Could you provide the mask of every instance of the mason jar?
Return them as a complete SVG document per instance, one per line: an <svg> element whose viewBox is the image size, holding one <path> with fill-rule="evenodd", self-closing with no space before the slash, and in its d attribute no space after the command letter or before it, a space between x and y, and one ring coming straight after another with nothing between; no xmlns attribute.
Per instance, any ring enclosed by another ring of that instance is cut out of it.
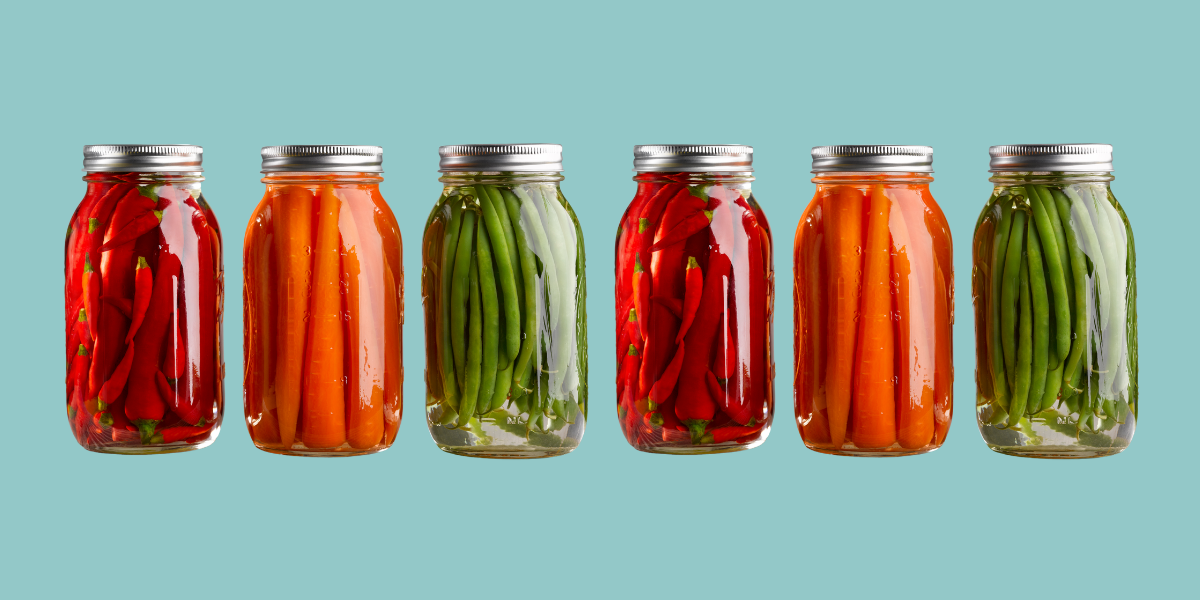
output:
<svg viewBox="0 0 1200 600"><path fill-rule="evenodd" d="M932 181L932 148L925 146L867 146L816 146L812 151L815 194L797 226L794 250L795 412L801 435L808 448L827 454L867 456L895 456L925 453L937 449L945 441L952 419L953 250L949 227L928 186Z"/></svg>
<svg viewBox="0 0 1200 600"><path fill-rule="evenodd" d="M975 300L977 421L986 444L999 453L1042 458L1086 458L1115 454L1125 449L1133 438L1138 410L1136 287L1134 239L1128 219L1112 192L1112 146L1105 144L1066 144L1062 145L1005 145L990 147L993 190L977 222L974 236L972 292Z"/></svg>
<svg viewBox="0 0 1200 600"><path fill-rule="evenodd" d="M88 450L107 453L150 454L198 449L210 445L219 433L223 408L223 370L221 330L223 307L222 239L217 220L201 192L202 147L189 145L93 145L84 147L85 195L71 219L65 242L65 312L67 367L67 413L76 441Z"/></svg>
<svg viewBox="0 0 1200 600"><path fill-rule="evenodd" d="M382 178L382 149L377 146L276 146L261 149L264 193L247 226L244 254L245 413L251 439L258 448L271 453L313 456L349 456L379 452L392 445L401 421L403 371L402 367L403 279L401 237L397 221L378 189Z"/></svg>
<svg viewBox="0 0 1200 600"><path fill-rule="evenodd" d="M556 144L447 145L439 149L443 189L427 221L422 248L422 289L426 337L426 415L431 436L442 450L459 455L499 458L534 458L565 454L577 447L584 432L587 413L587 347L584 239L576 217L561 190L562 148Z"/></svg>
<svg viewBox="0 0 1200 600"><path fill-rule="evenodd" d="M615 251L617 364L617 413L627 441L639 451L674 454L706 454L752 448L762 443L770 432L773 410L772 332L774 288L772 236L764 213L751 191L753 148L741 145L641 145L634 148L637 193L619 222Z"/></svg>

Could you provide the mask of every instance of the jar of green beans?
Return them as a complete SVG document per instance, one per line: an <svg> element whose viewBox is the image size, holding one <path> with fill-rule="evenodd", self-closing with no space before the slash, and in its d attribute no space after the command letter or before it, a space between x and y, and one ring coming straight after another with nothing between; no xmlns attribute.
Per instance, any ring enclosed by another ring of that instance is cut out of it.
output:
<svg viewBox="0 0 1200 600"><path fill-rule="evenodd" d="M445 451L460 455L498 458L532 458L562 455L576 448L583 436L587 412L587 363L585 258L583 237L576 217L561 191L561 146L552 144L443 146L440 150L443 190L425 226L422 251L422 297L424 305L426 352L427 422L434 441Z"/></svg>
<svg viewBox="0 0 1200 600"><path fill-rule="evenodd" d="M973 246L972 290L976 323L977 421L984 440L994 451L1011 455L1045 458L1085 458L1111 455L1126 449L1133 438L1138 410L1136 288L1134 237L1125 213L1111 191L1112 146L1103 144L993 146L990 150L994 190L977 222Z"/></svg>

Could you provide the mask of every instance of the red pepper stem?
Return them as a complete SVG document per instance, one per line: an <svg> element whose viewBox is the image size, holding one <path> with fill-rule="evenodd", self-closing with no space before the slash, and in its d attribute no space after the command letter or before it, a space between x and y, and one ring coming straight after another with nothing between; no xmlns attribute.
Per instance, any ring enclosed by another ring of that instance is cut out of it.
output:
<svg viewBox="0 0 1200 600"><path fill-rule="evenodd" d="M141 419L133 421L136 426L140 434L142 445L148 445L154 443L152 440L155 436L155 431L158 421L156 420Z"/></svg>
<svg viewBox="0 0 1200 600"><path fill-rule="evenodd" d="M690 432L693 445L698 445L704 443L703 440L708 422L708 420L702 420L694 419L692 420L685 420L684 423L688 428Z"/></svg>

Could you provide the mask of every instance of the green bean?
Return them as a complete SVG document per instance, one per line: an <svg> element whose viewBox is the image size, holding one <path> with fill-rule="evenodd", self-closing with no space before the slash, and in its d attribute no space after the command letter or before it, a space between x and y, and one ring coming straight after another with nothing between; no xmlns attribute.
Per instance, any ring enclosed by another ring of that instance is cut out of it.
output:
<svg viewBox="0 0 1200 600"><path fill-rule="evenodd" d="M1040 404L1045 387L1046 375L1049 369L1049 301L1042 257L1043 257L1041 241L1036 227L1030 226L1028 231L1027 255L1033 319L1032 325L1033 345L1032 367L1029 394L1025 412L1032 414L1040 409Z"/></svg>
<svg viewBox="0 0 1200 600"><path fill-rule="evenodd" d="M454 196L447 200L443 206L448 207L449 217L445 229L441 261L441 268L439 274L441 286L440 310L438 320L441 363L441 374L446 401L457 411L459 400L455 362L452 347L452 338L450 328L452 273L462 219L461 198Z"/></svg>
<svg viewBox="0 0 1200 600"><path fill-rule="evenodd" d="M1115 399L1127 386L1125 335L1126 324L1127 276L1126 266L1128 246L1124 220L1110 201L1104 185L1092 184L1091 190L1100 214L1104 215L1111 234L1113 249L1113 256L1106 255L1106 263L1109 268L1109 278L1113 298L1111 319L1105 332L1104 345L1104 357L1100 367L1107 375L1108 386L1102 389L1109 397Z"/></svg>
<svg viewBox="0 0 1200 600"><path fill-rule="evenodd" d="M1087 344L1087 316L1086 267L1085 258L1077 234L1077 227L1072 224L1070 202L1060 190L1052 189L1051 194L1062 224L1066 247L1069 252L1074 304L1074 316L1072 328L1074 332L1072 346L1064 372L1063 395L1068 398L1076 394L1078 390L1074 387L1081 370L1081 359Z"/></svg>
<svg viewBox="0 0 1200 600"><path fill-rule="evenodd" d="M520 353L517 357L513 373L514 396L520 397L528 391L525 385L530 369L530 360L537 341L537 281L535 259L524 227L520 225L520 202L513 193L506 189L500 189L513 230L523 279L523 294L525 310L523 324L523 338Z"/></svg>
<svg viewBox="0 0 1200 600"><path fill-rule="evenodd" d="M554 253L542 222L537 204L525 189L517 187L512 190L520 199L522 228L527 229L529 241L533 243L534 254L541 260L543 267L543 276L546 281L546 292L550 324L557 323L560 308L559 303L561 299L558 294L557 269L554 257Z"/></svg>
<svg viewBox="0 0 1200 600"><path fill-rule="evenodd" d="M507 365L497 373L496 378L494 391L489 406L489 412L500 408L508 397L511 385L514 362L508 355L505 347L502 344L499 349L499 364Z"/></svg>
<svg viewBox="0 0 1200 600"><path fill-rule="evenodd" d="M1109 321L1111 296L1107 293L1109 289L1108 274L1105 255L1092 220L1087 204L1079 195L1077 190L1067 187L1064 192L1071 200L1071 208L1074 226L1078 227L1080 232L1079 239L1082 243L1085 254L1091 261L1094 267L1093 272L1098 286L1097 301L1099 308L1099 319L1096 329L1100 331Z"/></svg>
<svg viewBox="0 0 1200 600"><path fill-rule="evenodd" d="M1066 325L1070 323L1070 301L1067 294L1067 288L1062 259L1063 255L1058 246L1058 239L1049 215L1052 199L1044 186L1032 185L1028 187L1031 208L1041 244L1044 250L1044 257L1049 286L1053 294L1053 310L1056 322ZM1066 357L1070 349L1070 326L1061 326L1056 328L1055 344L1058 357Z"/></svg>
<svg viewBox="0 0 1200 600"><path fill-rule="evenodd" d="M470 286L469 273L474 261L474 241L477 217L475 211L464 207L463 221L456 252L451 295L451 336L453 345L454 363L460 385L464 383L467 347L466 331L467 327L467 304Z"/></svg>
<svg viewBox="0 0 1200 600"><path fill-rule="evenodd" d="M466 355L466 363L464 387L464 391L458 423L460 428L466 426L474 414L479 395L483 351L482 346L483 327L481 312L481 300L477 261L472 257L469 270L469 310L470 314L469 331L469 343Z"/></svg>
<svg viewBox="0 0 1200 600"><path fill-rule="evenodd" d="M1003 276L1004 280L1001 295L1001 332L1006 370L1010 385L1015 385L1015 373L1017 361L1017 310L1019 291L1018 275L1021 267L1025 262L1024 258L1026 223L1027 217L1024 211L1014 207L1013 223L1006 250L1005 265Z"/></svg>
<svg viewBox="0 0 1200 600"><path fill-rule="evenodd" d="M1033 319L1031 294L1029 284L1029 270L1027 261L1021 261L1019 268L1019 303L1020 307L1019 342L1016 359L1017 365L1014 386L1014 396L1009 417L1009 427L1016 427L1024 414L1029 396L1033 353L1032 326Z"/></svg>
<svg viewBox="0 0 1200 600"><path fill-rule="evenodd" d="M560 313L555 340L552 385L552 392L558 399L574 389L570 383L573 378L577 384L577 377L571 368L575 351L575 335L576 321L575 317L576 287L575 254L577 247L574 223L558 199L556 186L543 184L540 188L546 207L547 231L556 230L561 241L562 251L555 254L555 260L558 271L559 294L561 294Z"/></svg>
<svg viewBox="0 0 1200 600"><path fill-rule="evenodd" d="M1012 223L1012 197L1005 195L996 199L993 206L998 208L999 214L996 220L993 242L992 262L990 267L991 277L991 311L992 317L989 324L989 339L994 388L997 402L1007 411L1009 404L1009 390L1005 367L1005 361L1000 333L1001 323L1001 295L1005 257Z"/></svg>
<svg viewBox="0 0 1200 600"><path fill-rule="evenodd" d="M1051 363L1056 365L1053 369L1048 372L1045 384L1045 390L1039 404L1039 412L1050 409L1058 398L1061 385L1064 367L1064 361L1057 356L1057 350L1051 346L1050 352L1051 356Z"/></svg>
<svg viewBox="0 0 1200 600"><path fill-rule="evenodd" d="M502 208L498 209L498 203L502 202L498 191L492 186L479 186L483 220L492 243L492 250L498 275L498 280L503 297L504 316L506 328L505 347L508 356L514 357L519 353L520 343L520 309L517 297L517 290L512 261L515 257L509 253L510 244L506 237L506 231L497 213L507 211Z"/></svg>
<svg viewBox="0 0 1200 600"><path fill-rule="evenodd" d="M499 329L500 317L495 275L491 252L492 246L486 227L482 219L478 222L477 241L477 261L478 285L480 289L482 317L482 359L479 395L480 400L476 407L477 415L481 409L485 412L490 409L490 403L494 390L498 363Z"/></svg>

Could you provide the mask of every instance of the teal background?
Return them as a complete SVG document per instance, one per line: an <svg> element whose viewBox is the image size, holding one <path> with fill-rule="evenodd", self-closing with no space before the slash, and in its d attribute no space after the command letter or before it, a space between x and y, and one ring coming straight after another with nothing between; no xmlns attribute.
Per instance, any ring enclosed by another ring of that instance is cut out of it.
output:
<svg viewBox="0 0 1200 600"><path fill-rule="evenodd" d="M399 3L280 2L33 3L7 6L0 41L0 153L5 198L0 219L0 402L0 594L11 597L77 594L81 597L337 596L559 597L741 597L774 596L921 597L1179 594L1197 560L1195 391L1188 383L1196 359L1195 170L1196 5L1152 2L854 3L679 2ZM994 455L982 442L973 420L973 327L969 284L971 228L989 192L986 148L994 143L1105 142L1115 145L1115 187L1137 235L1142 421L1131 449L1115 457L1086 461L1039 461ZM430 440L423 418L423 346L419 276L421 227L439 191L436 148L444 143L544 142L565 145L565 192L583 223L588 255L591 421L580 449L560 459L514 462L474 460L441 453ZM792 416L790 248L795 226L811 195L809 149L816 144L928 144L936 148L934 191L956 235L956 417L946 446L928 456L888 460L833 458L804 449ZM396 445L378 456L336 460L284 458L254 450L242 421L240 256L245 223L261 196L258 150L266 144L379 144L385 148L383 193L400 219L406 250L405 415ZM63 411L62 235L82 192L81 146L91 143L196 143L205 148L204 190L225 231L227 261L226 425L213 447L179 456L125 457L86 453L71 438ZM743 143L755 146L755 191L773 226L777 248L776 425L764 446L748 452L706 457L656 456L633 451L619 432L614 405L612 241L618 219L633 194L630 147L639 143Z"/></svg>

